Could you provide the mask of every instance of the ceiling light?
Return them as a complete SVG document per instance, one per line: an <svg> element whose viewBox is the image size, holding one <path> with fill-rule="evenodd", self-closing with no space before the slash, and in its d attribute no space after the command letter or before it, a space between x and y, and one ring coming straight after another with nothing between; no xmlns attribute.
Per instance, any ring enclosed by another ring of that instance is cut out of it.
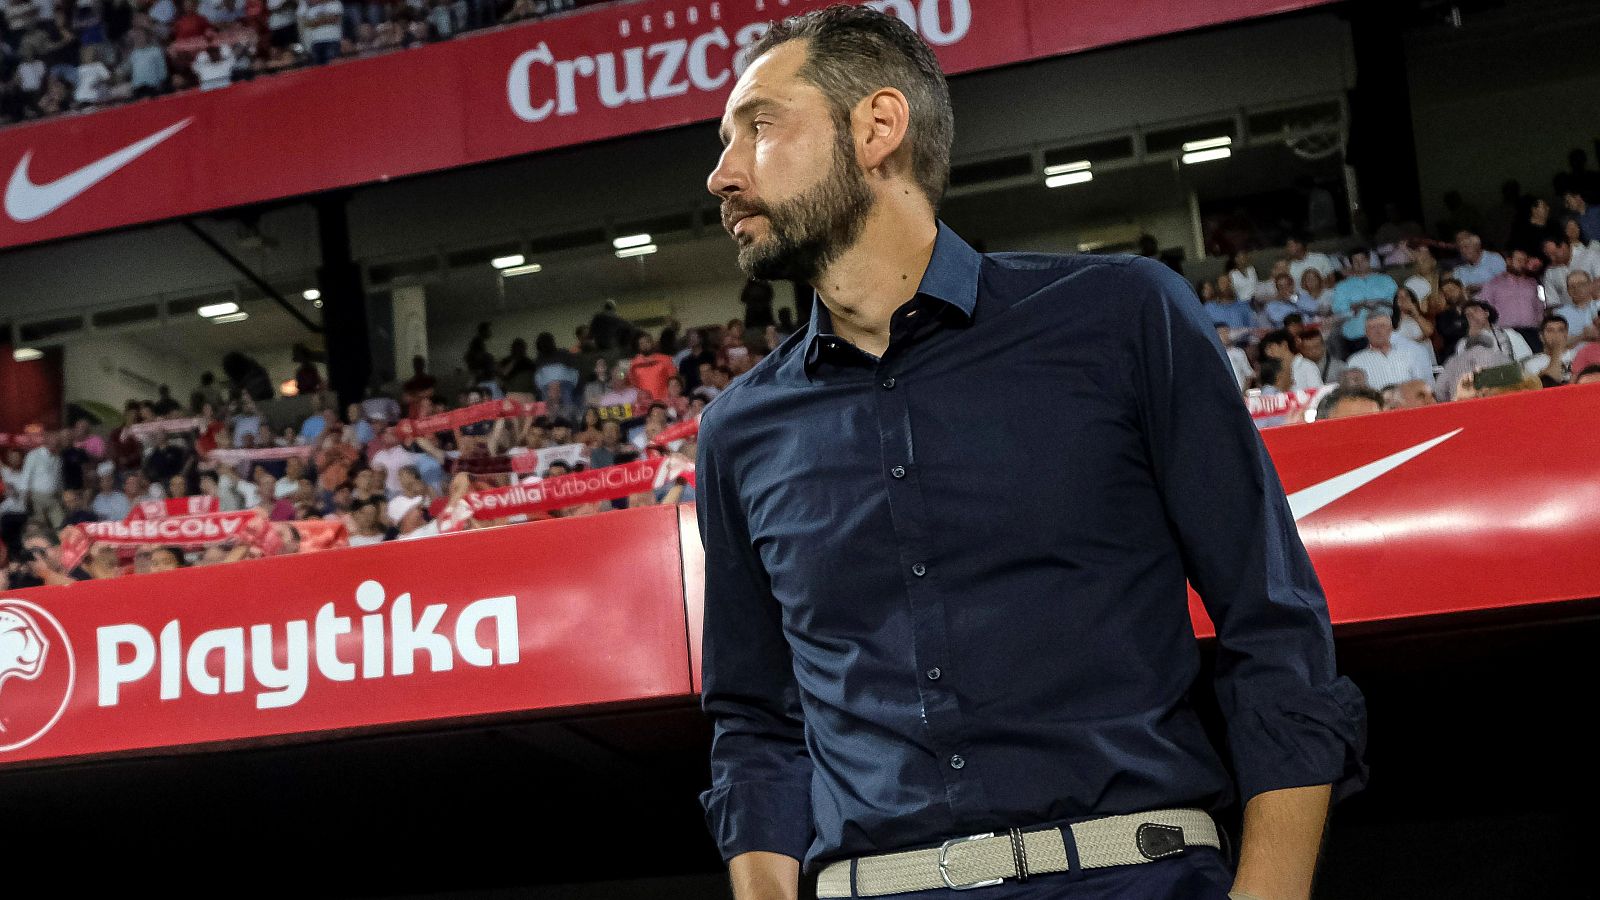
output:
<svg viewBox="0 0 1600 900"><path fill-rule="evenodd" d="M1187 142L1182 145L1182 149L1185 153L1223 147L1231 146L1233 139L1229 136L1218 137Z"/></svg>
<svg viewBox="0 0 1600 900"><path fill-rule="evenodd" d="M1231 157L1231 151L1227 146L1211 149L1184 153L1181 159L1184 164L1192 164L1224 159Z"/></svg>
<svg viewBox="0 0 1600 900"><path fill-rule="evenodd" d="M502 270L523 265L526 261L522 254L513 254L492 259L491 264L494 268Z"/></svg>
<svg viewBox="0 0 1600 900"><path fill-rule="evenodd" d="M641 247L652 244L652 236L648 234L631 235L615 238L612 244L616 250L623 250Z"/></svg>
<svg viewBox="0 0 1600 900"><path fill-rule="evenodd" d="M313 288L303 291L302 295L305 300L310 301L318 301L321 297L320 290Z"/></svg>
<svg viewBox="0 0 1600 900"><path fill-rule="evenodd" d="M658 250L657 246L653 244L648 244L641 246L635 246L624 249L620 249L615 252L615 256L620 259L643 256L656 253Z"/></svg>
<svg viewBox="0 0 1600 900"><path fill-rule="evenodd" d="M210 318L225 316L239 312L239 304L230 301L202 306L196 310L201 317Z"/></svg>
<svg viewBox="0 0 1600 900"><path fill-rule="evenodd" d="M242 322L249 318L249 313L240 311L230 314L218 316L211 319L214 323L223 324Z"/></svg>
<svg viewBox="0 0 1600 900"><path fill-rule="evenodd" d="M41 359L44 355L43 351L36 348L23 347L14 349L12 355L15 362L26 362Z"/></svg>
<svg viewBox="0 0 1600 900"><path fill-rule="evenodd" d="M1051 176L1074 172L1084 171L1090 169L1092 164L1089 160L1068 163L1048 166L1044 170L1044 175Z"/></svg>
<svg viewBox="0 0 1600 900"><path fill-rule="evenodd" d="M534 274L542 271L542 265L537 263L531 263L512 267L500 270L503 277L512 277L530 274Z"/></svg>
<svg viewBox="0 0 1600 900"><path fill-rule="evenodd" d="M1045 180L1046 188L1056 188L1069 185L1085 183L1091 181L1093 177L1093 173L1089 171L1078 171L1048 176Z"/></svg>

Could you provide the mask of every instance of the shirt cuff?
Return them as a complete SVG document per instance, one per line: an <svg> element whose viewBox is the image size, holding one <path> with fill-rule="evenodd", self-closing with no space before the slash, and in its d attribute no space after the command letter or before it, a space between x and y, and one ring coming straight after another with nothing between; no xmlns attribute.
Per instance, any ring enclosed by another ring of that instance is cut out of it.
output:
<svg viewBox="0 0 1600 900"><path fill-rule="evenodd" d="M1234 710L1228 718L1228 731L1242 803L1264 791L1325 784L1332 784L1334 802L1358 791L1366 784L1368 772L1365 760L1366 714L1364 698L1355 684L1341 676L1325 688L1310 687L1276 696L1271 704Z"/></svg>
<svg viewBox="0 0 1600 900"><path fill-rule="evenodd" d="M810 783L797 785L769 782L746 781L719 786L705 792L700 797L710 831L725 862L742 853L756 851L774 852L803 861L814 836L810 802Z"/></svg>

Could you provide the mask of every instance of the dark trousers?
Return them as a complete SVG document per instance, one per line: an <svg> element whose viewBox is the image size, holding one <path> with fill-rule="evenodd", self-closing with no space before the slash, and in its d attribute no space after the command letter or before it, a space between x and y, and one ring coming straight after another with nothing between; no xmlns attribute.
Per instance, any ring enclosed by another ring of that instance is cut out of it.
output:
<svg viewBox="0 0 1600 900"><path fill-rule="evenodd" d="M1009 881L997 886L984 888L969 893L943 889L892 895L892 900L1048 900L1226 900L1234 875L1221 853L1207 848L1190 848L1181 855L1143 864L1035 876L1024 882Z"/></svg>

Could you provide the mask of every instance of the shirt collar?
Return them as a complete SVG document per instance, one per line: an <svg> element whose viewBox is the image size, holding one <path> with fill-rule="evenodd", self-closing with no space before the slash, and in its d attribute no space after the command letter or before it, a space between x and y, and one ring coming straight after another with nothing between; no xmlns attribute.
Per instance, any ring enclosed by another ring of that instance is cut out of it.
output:
<svg viewBox="0 0 1600 900"><path fill-rule="evenodd" d="M970 321L974 314L977 301L982 255L940 220L932 257L919 285L917 294L942 301ZM834 333L830 314L820 297L814 294L812 313L805 340L804 368L808 375L812 372L819 356L821 341L823 337Z"/></svg>

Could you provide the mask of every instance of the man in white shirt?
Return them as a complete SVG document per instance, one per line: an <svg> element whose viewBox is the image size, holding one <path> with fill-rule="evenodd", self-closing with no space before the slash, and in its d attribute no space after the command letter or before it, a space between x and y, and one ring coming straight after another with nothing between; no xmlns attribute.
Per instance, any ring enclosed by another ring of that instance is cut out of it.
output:
<svg viewBox="0 0 1600 900"><path fill-rule="evenodd" d="M21 471L21 483L25 494L24 501L34 519L46 523L53 529L60 529L66 513L60 498L62 487L62 462L60 454L65 445L64 433L60 432L49 433L44 442L26 455Z"/></svg>
<svg viewBox="0 0 1600 900"><path fill-rule="evenodd" d="M338 0L299 0L298 15L301 41L308 46L314 64L322 65L339 56L342 38L342 26L344 11L343 3Z"/></svg>
<svg viewBox="0 0 1600 900"><path fill-rule="evenodd" d="M1422 379L1431 382L1433 377L1432 366L1424 349L1417 343L1395 336L1392 321L1385 316L1369 316L1365 324L1365 332L1368 342L1368 348L1349 356L1348 365L1350 369L1364 370L1369 387L1380 391L1390 386L1415 379Z"/></svg>
<svg viewBox="0 0 1600 900"><path fill-rule="evenodd" d="M396 496L402 492L400 477L401 470L414 464L412 452L399 442L392 432L387 431L379 438L384 448L375 453L371 457L370 462L373 467L381 467L386 475L384 485L386 496Z"/></svg>
<svg viewBox="0 0 1600 900"><path fill-rule="evenodd" d="M1523 364L1523 369L1528 375L1540 378L1542 383L1547 387L1565 384L1570 380L1572 363L1582 344L1569 344L1568 321L1559 315L1550 314L1542 321L1541 336L1544 346L1543 351L1528 358Z"/></svg>
<svg viewBox="0 0 1600 900"><path fill-rule="evenodd" d="M1544 299L1547 308L1555 308L1570 304L1571 300L1566 283L1568 276L1574 272L1581 272L1592 277L1600 274L1600 266L1590 262L1587 258L1576 263L1573 258L1572 246L1565 241L1551 238L1543 241L1543 251L1548 262L1543 279Z"/></svg>
<svg viewBox="0 0 1600 900"><path fill-rule="evenodd" d="M1596 320L1600 310L1600 283L1587 272L1580 269L1567 273L1565 285L1568 299L1566 304L1556 309L1555 313L1567 321L1570 335L1579 341L1591 341L1600 340L1600 324Z"/></svg>
<svg viewBox="0 0 1600 900"><path fill-rule="evenodd" d="M1285 328L1267 333L1261 338L1260 351L1263 356L1274 358L1290 368L1292 376L1292 390L1314 390L1324 385L1317 364L1296 351L1297 342L1293 334Z"/></svg>
<svg viewBox="0 0 1600 900"><path fill-rule="evenodd" d="M1331 276L1335 270L1335 265L1332 259L1325 254L1318 252L1309 252L1304 236L1293 236L1286 243L1286 252L1289 263L1289 270L1295 284L1301 284L1304 272L1308 269L1316 269L1325 279Z"/></svg>
<svg viewBox="0 0 1600 900"><path fill-rule="evenodd" d="M1219 341L1226 351L1233 369L1235 380L1242 394L1252 373L1251 367L1246 352L1232 343L1230 327L1223 323L1216 323L1216 330Z"/></svg>

